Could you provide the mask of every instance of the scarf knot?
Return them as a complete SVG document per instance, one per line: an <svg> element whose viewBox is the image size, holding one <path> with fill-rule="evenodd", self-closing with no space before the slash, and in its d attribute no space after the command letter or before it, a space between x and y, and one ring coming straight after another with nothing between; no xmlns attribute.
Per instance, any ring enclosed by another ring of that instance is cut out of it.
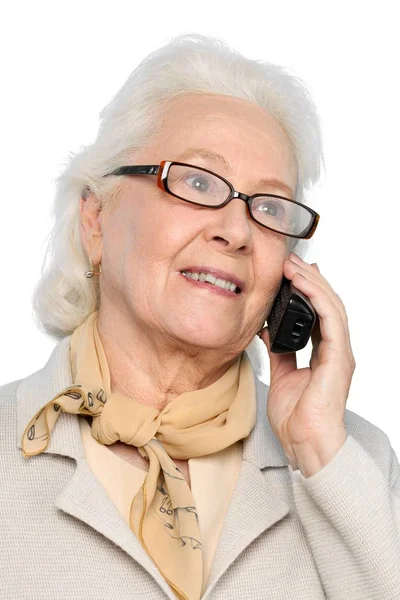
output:
<svg viewBox="0 0 400 600"><path fill-rule="evenodd" d="M150 440L154 438L161 425L161 413L155 408L136 401L134 399L118 394L111 394L107 403L103 408L100 415L94 418L92 424L92 435L101 443L107 445L114 444L117 440L126 444L135 446L139 448L145 446Z"/></svg>

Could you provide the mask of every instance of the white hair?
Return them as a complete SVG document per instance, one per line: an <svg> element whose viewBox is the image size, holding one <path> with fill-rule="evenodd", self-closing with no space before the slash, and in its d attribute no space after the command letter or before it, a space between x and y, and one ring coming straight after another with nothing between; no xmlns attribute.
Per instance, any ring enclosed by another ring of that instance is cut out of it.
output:
<svg viewBox="0 0 400 600"><path fill-rule="evenodd" d="M126 163L134 152L145 148L153 134L158 133L157 126L170 101L175 97L190 93L224 95L253 102L264 109L275 118L287 135L297 159L298 173L296 200L305 203L304 192L318 181L324 162L320 124L314 104L303 82L289 73L283 68L265 61L248 59L219 39L194 33L176 36L168 43L148 55L129 76L126 82L100 114L100 127L95 141L69 157L65 170L58 176L53 211L55 223L50 235L40 279L35 288L32 300L34 316L40 329L57 340L71 334L93 311L98 310L100 299L98 277L86 278L83 273L90 267L79 233L79 201L90 189L104 212L109 209L119 190L118 178L103 178L105 174ZM309 245L309 241L290 238L297 253L303 257Z"/></svg>

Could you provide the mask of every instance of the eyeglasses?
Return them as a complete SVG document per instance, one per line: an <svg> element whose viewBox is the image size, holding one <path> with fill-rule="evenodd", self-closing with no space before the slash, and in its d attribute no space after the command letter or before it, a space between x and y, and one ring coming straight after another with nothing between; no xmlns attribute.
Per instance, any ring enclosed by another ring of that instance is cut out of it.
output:
<svg viewBox="0 0 400 600"><path fill-rule="evenodd" d="M277 233L296 238L308 239L314 234L319 220L319 215L310 208L300 203L282 196L273 194L255 194L250 196L244 193L236 191L231 183L223 177L207 169L180 162L168 161L163 160L157 165L122 166L103 176L141 175L157 175L157 186L162 190L177 198L193 204L217 209L223 207L235 197L245 201L248 206L251 218L260 225Z"/></svg>

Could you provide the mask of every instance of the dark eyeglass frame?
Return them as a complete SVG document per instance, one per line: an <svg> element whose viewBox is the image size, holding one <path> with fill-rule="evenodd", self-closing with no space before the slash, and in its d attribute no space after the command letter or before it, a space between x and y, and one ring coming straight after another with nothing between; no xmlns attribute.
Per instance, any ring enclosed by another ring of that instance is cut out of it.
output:
<svg viewBox="0 0 400 600"><path fill-rule="evenodd" d="M162 160L159 165L122 166L107 174L103 177L115 176L134 175L157 175L157 187L175 197L189 203L208 208L216 209L221 208L230 202L233 198L238 198L246 202L252 220L261 226L282 235L299 239L308 239L312 237L317 227L320 216L314 210L303 204L280 195L264 193L259 193L252 195L248 195L242 192L238 192L228 180L212 171L202 167L186 163ZM186 166L209 173L217 177L226 183L230 189L230 193L227 199L219 205L211 206L188 200L177 195L170 190L167 184L167 178L169 170L172 165ZM312 215L312 220L309 226L303 235L294 235L281 232L263 224L253 217L251 205L253 199L260 196L267 197L279 198L300 206Z"/></svg>

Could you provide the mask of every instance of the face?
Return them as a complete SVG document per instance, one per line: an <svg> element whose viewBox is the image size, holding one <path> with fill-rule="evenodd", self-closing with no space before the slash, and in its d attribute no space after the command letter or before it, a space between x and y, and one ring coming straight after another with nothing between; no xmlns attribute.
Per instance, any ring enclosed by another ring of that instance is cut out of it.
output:
<svg viewBox="0 0 400 600"><path fill-rule="evenodd" d="M103 225L102 247L97 259L102 261L101 290L101 310L108 307L153 336L158 336L173 344L218 349L236 356L246 347L263 324L280 285L289 238L266 229L251 220L245 202L236 198L221 209L195 206L173 197L157 188L154 174L121 178L121 194ZM212 95L199 96L191 94L173 100L164 116L160 131L146 148L133 156L130 164L141 165L159 164L161 160L175 160L207 168L228 179L238 191L250 194L267 192L295 198L297 175L296 160L286 135L276 121L258 106L244 100ZM229 296L216 293L214 286L194 284L180 273L183 269L203 265L231 273L244 282L244 290L238 295ZM215 151L230 163L229 169L211 159L180 157L192 147ZM271 184L256 187L255 183L261 178L278 180L290 188L293 194ZM90 249L89 256L97 257Z"/></svg>

